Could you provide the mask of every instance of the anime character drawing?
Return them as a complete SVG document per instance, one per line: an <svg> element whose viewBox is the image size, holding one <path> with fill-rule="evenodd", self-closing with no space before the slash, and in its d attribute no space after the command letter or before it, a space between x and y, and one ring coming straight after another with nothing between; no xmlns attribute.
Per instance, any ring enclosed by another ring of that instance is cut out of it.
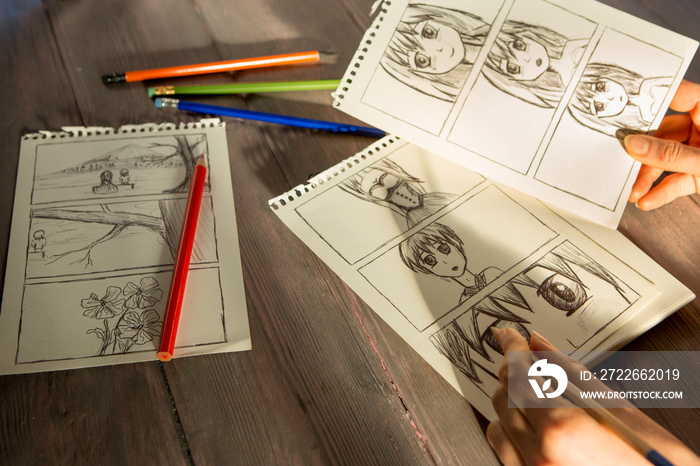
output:
<svg viewBox="0 0 700 466"><path fill-rule="evenodd" d="M582 125L610 136L617 137L618 132L647 132L669 91L672 81L672 77L645 78L639 74L616 65L594 63L587 66L568 107L570 114Z"/></svg>
<svg viewBox="0 0 700 466"><path fill-rule="evenodd" d="M472 68L478 54L491 27L479 17L466 12L430 5L413 3L408 5L404 15L392 37L388 47L380 62L383 69L394 78L410 87L423 93L450 102L454 102Z"/></svg>
<svg viewBox="0 0 700 466"><path fill-rule="evenodd" d="M340 188L358 198L390 209L406 219L408 229L444 207L456 199L457 195L446 193L428 193L422 185L423 181L409 174L399 165L386 158L339 184Z"/></svg>
<svg viewBox="0 0 700 466"><path fill-rule="evenodd" d="M570 39L558 32L543 26L508 20L504 24L487 56L486 62L482 72L485 78L496 88L512 96L539 107L554 108L560 102L565 90L573 75L589 42L589 38L577 39Z"/></svg>
<svg viewBox="0 0 700 466"><path fill-rule="evenodd" d="M500 345L491 332L490 327L502 328L511 326L529 340L530 334L529 326L535 314L541 312L562 312L569 317L588 308L594 309L596 297L591 293L591 287L579 276L585 271L589 276L609 285L612 294L618 295L623 307L632 303L631 295L608 270L570 244L564 243L475 305L430 337L436 348L446 357L466 376L481 389L485 375L496 379L494 357L498 354L503 354ZM528 300L521 291L528 288L536 290L537 299L541 298L546 304ZM604 312L616 314L617 310L608 309ZM535 276L546 277L541 280L534 280ZM611 301L606 299L606 306L612 306ZM600 327L591 331L597 333Z"/></svg>
<svg viewBox="0 0 700 466"><path fill-rule="evenodd" d="M404 264L414 272L426 274L453 281L463 288L459 303L463 302L475 294L502 273L497 267L488 267L481 271L476 273L468 269L468 261L464 249L464 244L461 238L448 226L435 222L422 229L399 244L399 254Z"/></svg>
<svg viewBox="0 0 700 466"><path fill-rule="evenodd" d="M405 14L398 26L380 63L391 76L418 91L453 103L463 86L484 43L491 26L478 16L462 11L422 4L409 4ZM489 54L482 72L489 81L500 90L535 105L552 109L559 102L590 39L570 39L559 33L543 26L508 20L504 24Z"/></svg>

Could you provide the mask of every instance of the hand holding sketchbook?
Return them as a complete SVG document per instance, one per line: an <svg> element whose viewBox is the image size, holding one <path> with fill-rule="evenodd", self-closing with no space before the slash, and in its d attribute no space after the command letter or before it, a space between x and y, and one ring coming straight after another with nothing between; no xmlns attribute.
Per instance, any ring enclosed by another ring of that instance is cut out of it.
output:
<svg viewBox="0 0 700 466"><path fill-rule="evenodd" d="M22 138L0 325L0 374L47 371L142 361L155 361L166 301L167 287L172 277L190 178L198 157L205 156L210 170L202 200L183 306L190 311L182 313L177 342L177 356L248 350L251 346L242 276L224 123L208 121L202 123L129 126L114 130L110 128L77 128L70 131L27 135Z"/></svg>
<svg viewBox="0 0 700 466"><path fill-rule="evenodd" d="M366 34L337 91L335 106L355 117L474 170L490 178L606 226L617 227L639 167L623 150L621 140L625 134L656 130L697 47L698 43L591 0L504 0L485 2L476 0L412 2L401 0L383 3L384 8Z"/></svg>
<svg viewBox="0 0 700 466"><path fill-rule="evenodd" d="M492 419L496 416L490 402L502 356L490 328L513 327L526 337L535 329L564 352L588 355L620 346L694 298L692 294L617 232L551 209L535 199L491 181L478 174L398 138L387 137L313 178L310 182L270 201L271 207L284 223L342 278L386 322L484 415Z"/></svg>

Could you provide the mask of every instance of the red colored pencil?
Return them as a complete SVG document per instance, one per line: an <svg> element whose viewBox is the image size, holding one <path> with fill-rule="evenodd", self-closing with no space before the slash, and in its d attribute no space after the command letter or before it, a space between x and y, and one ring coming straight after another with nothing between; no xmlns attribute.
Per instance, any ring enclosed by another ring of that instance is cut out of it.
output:
<svg viewBox="0 0 700 466"><path fill-rule="evenodd" d="M199 213L207 172L203 154L199 159L192 174L181 234L166 307L157 354L157 358L163 361L171 360L173 354L183 300L186 282L190 264Z"/></svg>
<svg viewBox="0 0 700 466"><path fill-rule="evenodd" d="M314 62L333 62L337 56L333 53L314 51L302 52L233 60L162 68L114 73L102 76L102 81L106 84L125 82L132 82L162 78L168 78L247 69Z"/></svg>

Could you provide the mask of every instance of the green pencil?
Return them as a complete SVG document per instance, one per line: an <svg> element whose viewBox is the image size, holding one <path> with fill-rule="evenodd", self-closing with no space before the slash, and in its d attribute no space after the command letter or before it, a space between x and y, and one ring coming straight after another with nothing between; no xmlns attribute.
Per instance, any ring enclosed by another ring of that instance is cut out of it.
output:
<svg viewBox="0 0 700 466"><path fill-rule="evenodd" d="M341 81L340 79L335 79L331 80L298 81L276 82L242 83L193 86L165 86L149 87L148 92L149 97L172 95L181 95L185 94L194 95L211 95L230 94L253 93L275 92L298 91L313 90L336 89Z"/></svg>

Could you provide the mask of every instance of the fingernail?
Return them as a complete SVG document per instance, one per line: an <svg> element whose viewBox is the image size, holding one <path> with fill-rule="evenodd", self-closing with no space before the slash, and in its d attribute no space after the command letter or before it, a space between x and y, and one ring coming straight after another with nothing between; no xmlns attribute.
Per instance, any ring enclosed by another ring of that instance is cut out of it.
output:
<svg viewBox="0 0 700 466"><path fill-rule="evenodd" d="M624 143L627 150L632 152L636 154L642 155L647 153L649 149L649 141L646 137L633 135L629 135L624 139Z"/></svg>
<svg viewBox="0 0 700 466"><path fill-rule="evenodd" d="M500 336L499 338L500 331L497 327L493 327L493 326L489 328L495 337L499 342L500 344Z"/></svg>

